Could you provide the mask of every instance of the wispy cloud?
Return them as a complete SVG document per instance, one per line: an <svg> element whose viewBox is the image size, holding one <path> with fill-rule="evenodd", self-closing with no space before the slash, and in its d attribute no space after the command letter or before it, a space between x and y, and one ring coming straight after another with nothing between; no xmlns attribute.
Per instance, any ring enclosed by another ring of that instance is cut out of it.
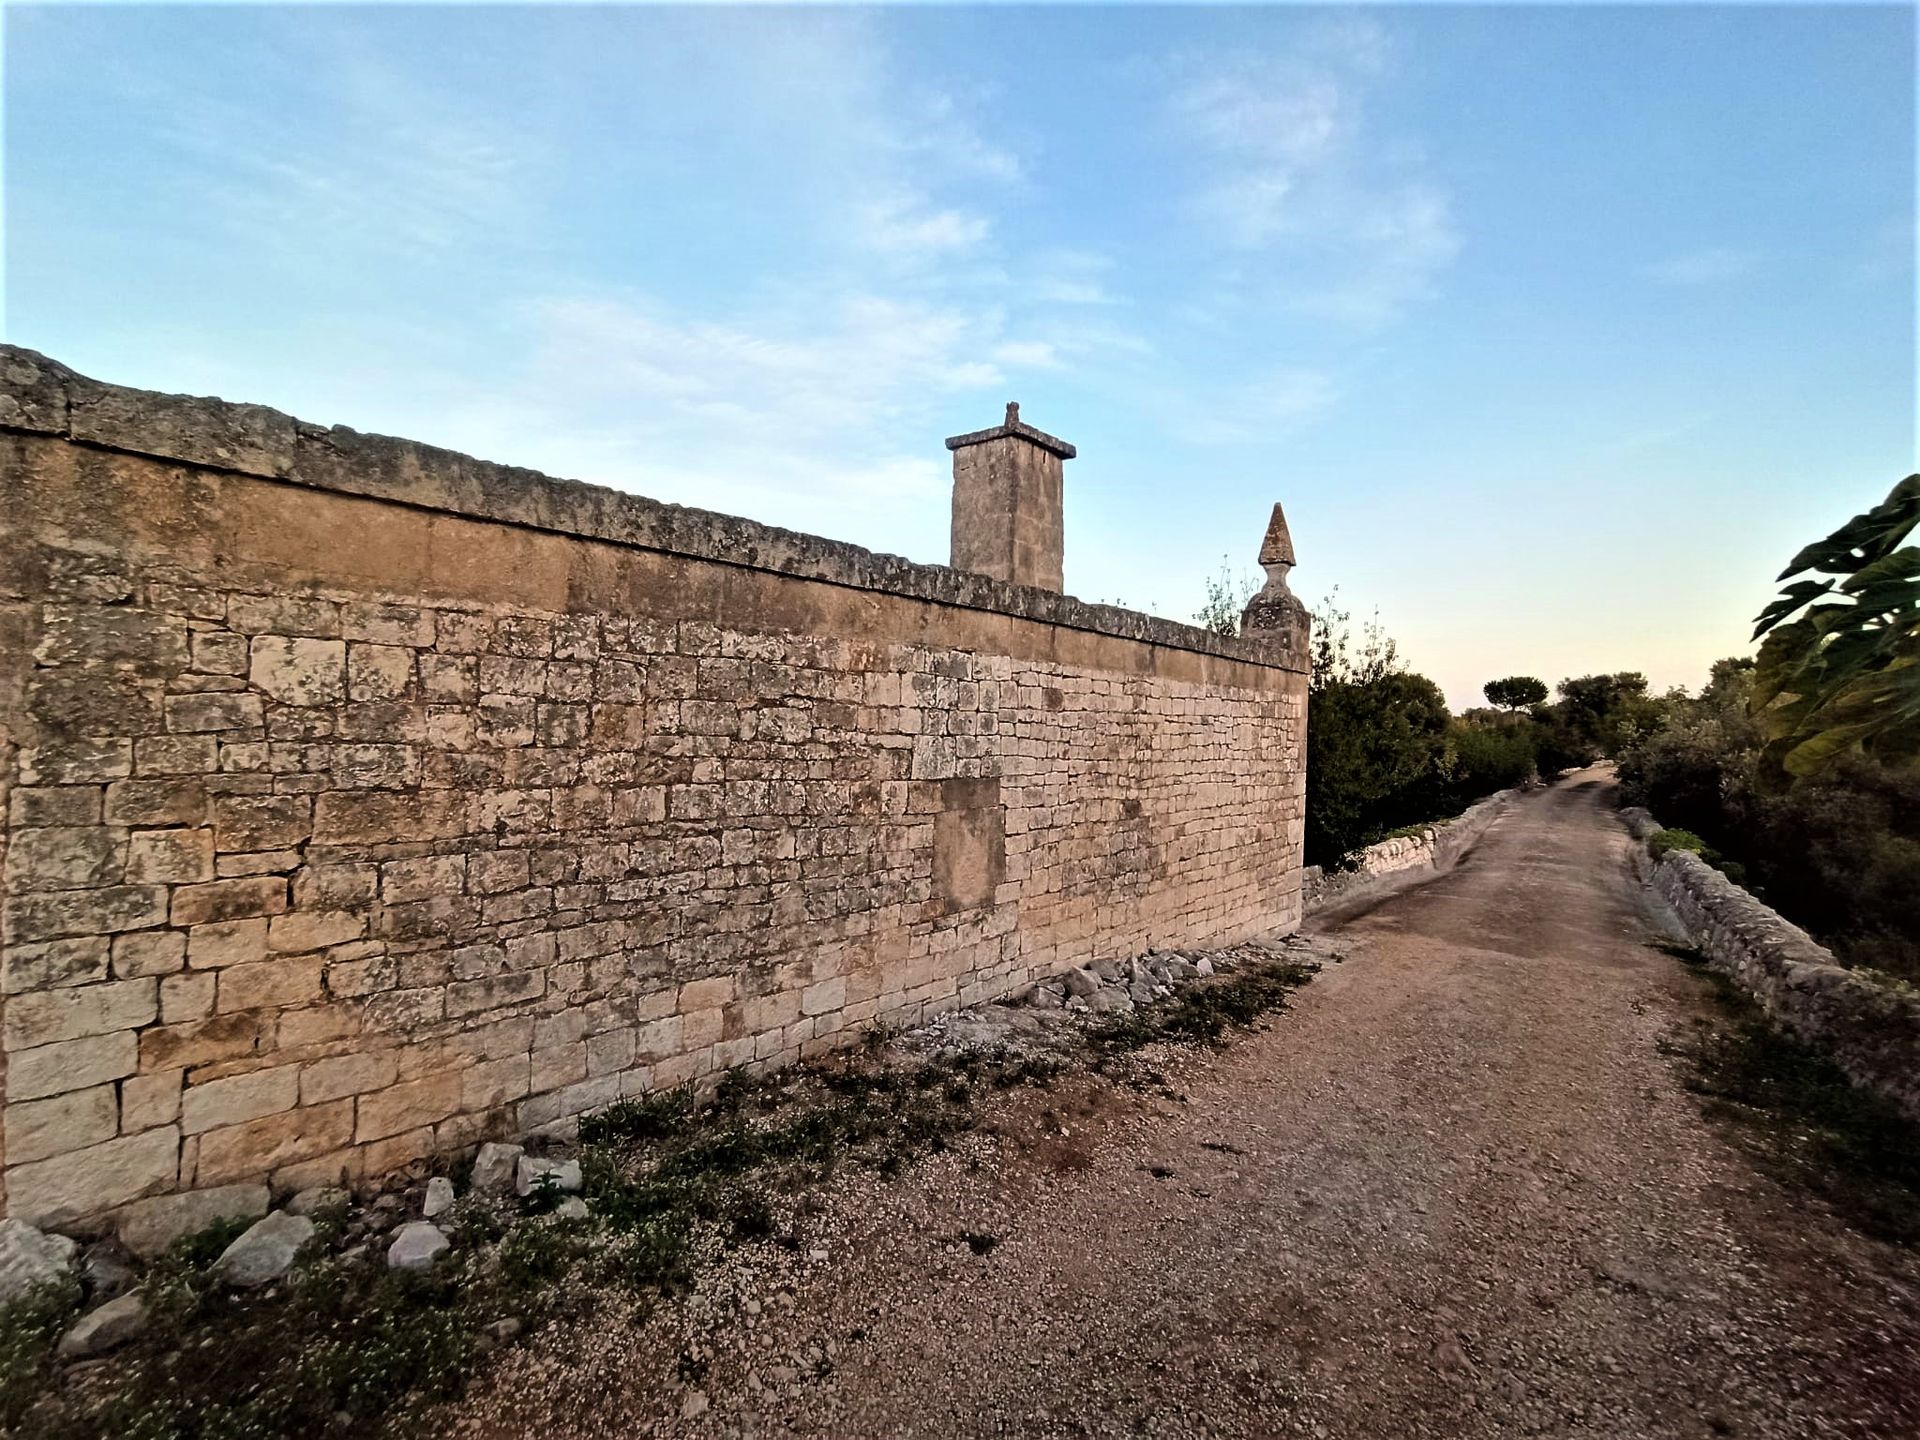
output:
<svg viewBox="0 0 1920 1440"><path fill-rule="evenodd" d="M1646 266L1644 271L1652 280L1664 285L1688 287L1710 285L1742 277L1753 272L1758 267L1759 257L1750 250L1719 247L1709 247L1674 256Z"/></svg>
<svg viewBox="0 0 1920 1440"><path fill-rule="evenodd" d="M987 237L991 227L987 217L957 208L935 208L921 199L895 195L869 201L857 210L856 233L860 244L886 257L914 260L942 257L976 249Z"/></svg>
<svg viewBox="0 0 1920 1440"><path fill-rule="evenodd" d="M1340 392L1333 378L1318 370L1294 367L1270 369L1248 381L1209 394L1203 399L1192 399L1168 412L1168 426L1184 439L1203 444L1236 444L1292 430L1335 405Z"/></svg>
<svg viewBox="0 0 1920 1440"><path fill-rule="evenodd" d="M1168 109L1175 129L1199 155L1193 213L1225 250L1276 261L1266 269L1281 278L1262 289L1294 308L1367 325L1386 323L1431 291L1436 278L1454 259L1462 244L1450 197L1441 186L1370 138L1365 118L1366 100L1392 68L1388 33L1375 22L1361 20L1307 29L1292 48L1276 53L1188 56L1176 62Z"/></svg>
<svg viewBox="0 0 1920 1440"><path fill-rule="evenodd" d="M435 429L462 447L665 498L828 533L867 535L936 499L945 481L944 455L926 443L936 409L952 395L977 393L994 404L1018 373L1058 365L1051 345L1007 337L999 310L850 295L823 308L747 314L723 320L684 315L646 298L582 294L530 304L521 318L528 360L503 389L474 396L442 416Z"/></svg>
<svg viewBox="0 0 1920 1440"><path fill-rule="evenodd" d="M543 155L531 137L454 91L437 91L418 76L361 52L312 53L302 79L330 114L326 127L300 123L300 110L271 110L195 93L164 96L164 132L204 178L200 194L257 244L307 254L316 242L400 251L424 249L445 252L492 235L525 216Z"/></svg>

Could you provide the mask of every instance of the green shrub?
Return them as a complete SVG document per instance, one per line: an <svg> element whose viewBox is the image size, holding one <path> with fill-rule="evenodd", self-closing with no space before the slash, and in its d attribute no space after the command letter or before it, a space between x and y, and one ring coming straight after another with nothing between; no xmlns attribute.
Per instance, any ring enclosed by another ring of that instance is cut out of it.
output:
<svg viewBox="0 0 1920 1440"><path fill-rule="evenodd" d="M1704 856L1710 848L1700 836L1688 830L1676 828L1661 829L1651 836L1647 843L1650 852L1656 860L1672 850L1680 850Z"/></svg>

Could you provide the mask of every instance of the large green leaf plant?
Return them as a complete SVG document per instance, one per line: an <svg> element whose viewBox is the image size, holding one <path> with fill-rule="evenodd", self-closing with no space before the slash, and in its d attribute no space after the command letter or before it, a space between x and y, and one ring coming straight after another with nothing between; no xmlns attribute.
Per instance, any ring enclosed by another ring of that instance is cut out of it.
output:
<svg viewBox="0 0 1920 1440"><path fill-rule="evenodd" d="M1799 553L1778 578L1792 583L1757 617L1754 639L1765 637L1757 658L1751 706L1771 756L1795 779L1819 776L1850 755L1864 754L1891 765L1920 758L1920 546L1902 544L1920 522L1920 473L1898 482L1886 500Z"/></svg>

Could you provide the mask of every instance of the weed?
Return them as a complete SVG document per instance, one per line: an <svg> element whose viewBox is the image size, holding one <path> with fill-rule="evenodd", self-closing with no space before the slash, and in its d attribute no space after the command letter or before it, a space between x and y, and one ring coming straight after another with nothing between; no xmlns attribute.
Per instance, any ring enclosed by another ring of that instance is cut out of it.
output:
<svg viewBox="0 0 1920 1440"><path fill-rule="evenodd" d="M1317 966L1274 961L1211 984L1186 987L1169 998L1141 1006L1131 1012L1107 1016L1088 1029L1087 1040L1098 1069L1117 1057L1158 1041L1220 1045L1229 1029L1250 1030L1266 1015L1286 1008L1288 995L1316 973Z"/></svg>
<svg viewBox="0 0 1920 1440"><path fill-rule="evenodd" d="M1048 1088L1067 1065L1065 1056L973 1051L899 1067L878 1053L886 1032L869 1049L769 1076L730 1072L704 1099L691 1086L624 1101L580 1122L580 1160L593 1226L557 1222L548 1214L563 1197L549 1176L523 1201L469 1195L447 1223L454 1248L424 1276L390 1272L372 1255L321 1258L298 1265L286 1281L263 1294L237 1294L214 1282L208 1269L246 1222L216 1226L175 1246L147 1274L150 1329L86 1384L50 1386L52 1350L78 1294L0 1313L0 1428L17 1429L23 1416L45 1440L238 1440L372 1428L406 1404L454 1395L481 1358L481 1328L506 1316L533 1328L618 1291L647 1302L691 1288L700 1259L720 1247L760 1243L799 1246L792 1220L812 1209L812 1191L845 1164L893 1175L973 1130L982 1098L1015 1087ZM1252 1027L1311 972L1306 966L1272 965L1224 979L1093 1027L1085 1043L1096 1062L1155 1040L1218 1044L1229 1029ZM999 1237L971 1231L959 1237L978 1255L990 1253Z"/></svg>
<svg viewBox="0 0 1920 1440"><path fill-rule="evenodd" d="M1711 1113L1738 1126L1749 1151L1777 1178L1820 1195L1847 1221L1870 1235L1902 1245L1920 1244L1920 1129L1887 1100L1857 1085L1827 1056L1779 1028L1727 978L1706 966L1703 956L1669 947L1707 980L1721 1014L1702 1023L1676 1048L1689 1063L1688 1087L1703 1098Z"/></svg>
<svg viewBox="0 0 1920 1440"><path fill-rule="evenodd" d="M12 1434L41 1391L50 1371L54 1348L64 1327L80 1301L79 1286L71 1280L44 1286L0 1308L0 1428Z"/></svg>

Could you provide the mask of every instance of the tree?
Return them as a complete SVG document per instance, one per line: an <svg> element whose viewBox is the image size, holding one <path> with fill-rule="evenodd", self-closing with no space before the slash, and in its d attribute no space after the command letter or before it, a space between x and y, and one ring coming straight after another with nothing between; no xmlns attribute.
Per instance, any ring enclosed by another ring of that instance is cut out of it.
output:
<svg viewBox="0 0 1920 1440"><path fill-rule="evenodd" d="M1514 676L1487 682L1483 687L1483 692L1489 703L1511 712L1529 708L1545 701L1549 693L1548 688L1542 680L1529 676Z"/></svg>
<svg viewBox="0 0 1920 1440"><path fill-rule="evenodd" d="M1614 755L1657 725L1663 712L1663 702L1648 695L1646 675L1636 672L1618 672L1565 679L1559 684L1560 703L1554 707L1565 730L1574 741L1608 757Z"/></svg>
<svg viewBox="0 0 1920 1440"><path fill-rule="evenodd" d="M1241 617L1249 600L1260 588L1259 584L1244 573L1236 578L1227 557L1223 555L1219 574L1206 580L1206 599L1201 609L1194 613L1193 619L1200 627L1222 635L1238 635Z"/></svg>
<svg viewBox="0 0 1920 1440"><path fill-rule="evenodd" d="M1754 639L1765 637L1757 659L1751 702L1771 759L1796 781L1821 774L1850 754L1901 765L1920 755L1920 546L1901 545L1920 522L1920 473L1899 481L1884 501L1798 553L1778 578L1782 583L1808 571L1831 578L1794 581L1757 617Z"/></svg>
<svg viewBox="0 0 1920 1440"><path fill-rule="evenodd" d="M1377 614L1364 624L1357 639L1351 631L1351 614L1337 606L1337 586L1312 613L1312 663L1311 688L1316 691L1335 684L1365 684L1402 669L1396 642L1385 633Z"/></svg>

